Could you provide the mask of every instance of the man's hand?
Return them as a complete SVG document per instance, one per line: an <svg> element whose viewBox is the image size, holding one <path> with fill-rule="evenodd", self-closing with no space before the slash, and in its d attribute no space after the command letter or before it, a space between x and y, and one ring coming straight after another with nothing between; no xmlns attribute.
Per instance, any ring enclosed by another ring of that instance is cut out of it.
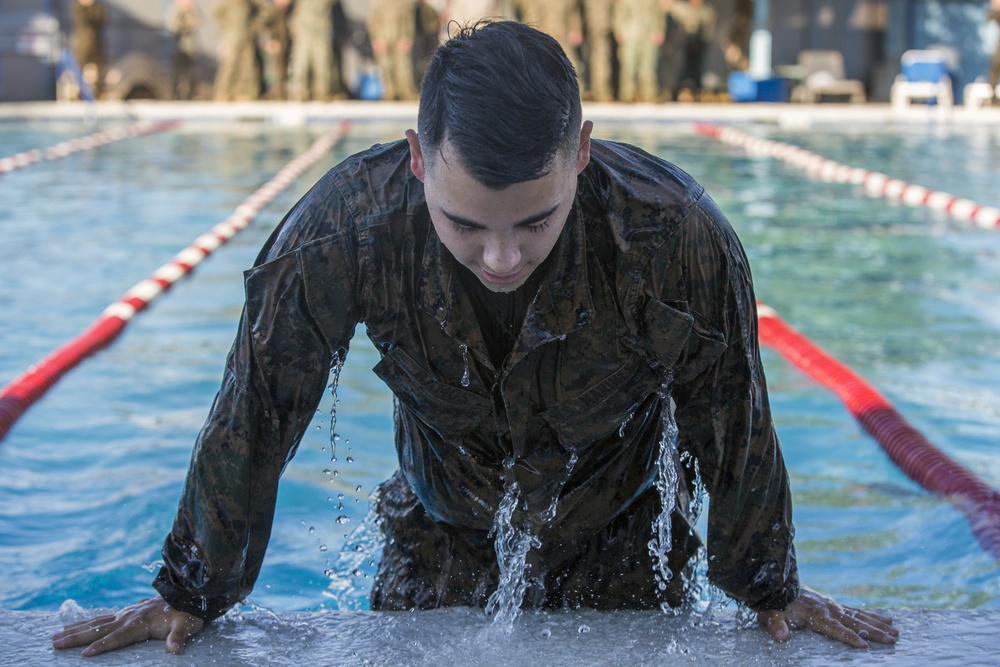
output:
<svg viewBox="0 0 1000 667"><path fill-rule="evenodd" d="M166 640L166 651L175 654L182 653L187 639L201 631L205 622L198 617L174 609L160 597L146 599L123 609L118 614L97 617L66 626L52 636L52 646L57 649L71 648L86 645L81 655L89 657L151 639Z"/></svg>
<svg viewBox="0 0 1000 667"><path fill-rule="evenodd" d="M799 596L788 605L784 611L768 610L757 613L759 621L766 626L772 637L779 642L787 641L791 635L791 629L809 628L818 633L857 648L864 648L868 646L867 640L885 644L895 643L899 632L892 624L892 618L845 606L802 585Z"/></svg>

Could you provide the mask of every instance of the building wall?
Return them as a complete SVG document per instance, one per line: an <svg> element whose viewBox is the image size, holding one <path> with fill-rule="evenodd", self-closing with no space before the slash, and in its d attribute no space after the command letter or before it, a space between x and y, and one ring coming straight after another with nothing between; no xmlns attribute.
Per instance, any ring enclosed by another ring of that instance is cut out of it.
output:
<svg viewBox="0 0 1000 667"><path fill-rule="evenodd" d="M996 29L985 21L989 0L771 0L772 63L776 66L794 64L800 51L807 49L838 49L844 54L846 76L865 82L870 101L887 101L892 80L899 71L899 60L905 50L945 46L953 50L955 55L953 77L958 101L964 85L985 74L996 39Z"/></svg>

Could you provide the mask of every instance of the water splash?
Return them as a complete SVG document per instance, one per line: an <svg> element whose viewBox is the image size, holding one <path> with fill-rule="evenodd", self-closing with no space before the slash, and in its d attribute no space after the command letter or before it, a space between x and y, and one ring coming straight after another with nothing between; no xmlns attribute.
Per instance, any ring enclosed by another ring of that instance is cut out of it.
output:
<svg viewBox="0 0 1000 667"><path fill-rule="evenodd" d="M362 522L348 534L342 547L328 566L324 573L330 581L323 595L332 601L332 607L339 610L360 609L362 604L367 600L371 585L370 578L374 576L377 560L382 551L384 541L376 510L380 490L377 486L369 497L369 508Z"/></svg>
<svg viewBox="0 0 1000 667"><path fill-rule="evenodd" d="M520 490L513 473L513 460L505 460L505 491L496 514L493 527L489 535L494 536L499 570L499 580L497 590L489 597L485 610L487 615L494 616L493 627L508 635L513 629L514 623L521 613L521 605L528 586L527 569L527 555L532 547L537 548L541 543L531 532L513 524L512 519L520 501Z"/></svg>
<svg viewBox="0 0 1000 667"><path fill-rule="evenodd" d="M653 522L653 536L648 545L649 552L653 559L654 573L658 588L662 591L666 590L673 576L668 559L672 544L671 517L676 507L677 489L679 479L677 470L678 448L678 429L675 418L675 405L670 392L671 378L667 378L659 391L662 405L662 428L656 465L657 472L656 485L661 500L661 512ZM669 606L664 603L663 610L668 612Z"/></svg>
<svg viewBox="0 0 1000 667"><path fill-rule="evenodd" d="M680 454L680 462L693 472L694 481L691 496L690 512L692 529L694 532L694 527L701 515L705 498L707 494L706 488L700 472L698 459L686 451Z"/></svg>
<svg viewBox="0 0 1000 667"><path fill-rule="evenodd" d="M464 368L461 380L461 385L467 388L470 384L470 376L469 357L468 346L465 344L461 344Z"/></svg>
<svg viewBox="0 0 1000 667"><path fill-rule="evenodd" d="M622 422L619 429L619 438L624 438L626 427L630 423L634 416L634 412L630 412L625 418Z"/></svg>
<svg viewBox="0 0 1000 667"><path fill-rule="evenodd" d="M331 362L331 371L332 379L328 386L333 400L331 409L330 432L331 461L336 462L336 442L340 439L336 432L337 414L337 408L339 401L337 394L340 376L346 360L346 354L342 354L338 349L333 355Z"/></svg>

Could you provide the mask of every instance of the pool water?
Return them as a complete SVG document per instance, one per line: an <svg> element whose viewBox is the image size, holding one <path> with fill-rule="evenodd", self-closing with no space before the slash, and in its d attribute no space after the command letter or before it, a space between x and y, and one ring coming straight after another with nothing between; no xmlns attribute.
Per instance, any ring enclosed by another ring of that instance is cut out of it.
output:
<svg viewBox="0 0 1000 667"><path fill-rule="evenodd" d="M693 133L688 124L605 124L597 126L595 135L634 143L681 165L702 182L727 214L744 242L760 298L796 328L878 387L927 438L997 489L1000 483L1000 230L975 229L930 212L864 197L856 186L817 182L780 161L751 156ZM358 122L335 150L266 208L256 221L135 318L116 342L71 372L17 422L0 448L0 610L55 610L69 598L83 607L121 606L148 595L163 538L171 524L194 439L215 394L242 305L242 273L283 214L329 166L357 150L402 136L405 125ZM197 124L125 141L0 175L0 386L82 331L110 303L219 221L328 127L281 128L248 124ZM802 580L850 604L900 608L1000 608L998 564L978 546L962 514L946 501L927 494L897 470L836 397L764 348L772 407L791 475ZM283 479L270 549L250 604L278 611L364 608L376 557L373 526L366 520L369 493L395 469L389 390L370 371L378 356L360 330L355 338L337 389L337 462L331 462L330 421L334 398L328 394ZM766 138L793 143L823 156L1000 207L1000 128L880 127L805 131L761 125L743 129ZM0 123L0 156L87 133L79 124Z"/></svg>

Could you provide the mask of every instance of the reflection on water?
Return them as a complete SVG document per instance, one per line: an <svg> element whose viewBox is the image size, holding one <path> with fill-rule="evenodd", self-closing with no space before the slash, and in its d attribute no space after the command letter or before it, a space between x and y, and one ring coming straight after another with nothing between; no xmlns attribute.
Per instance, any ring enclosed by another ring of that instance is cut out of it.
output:
<svg viewBox="0 0 1000 667"><path fill-rule="evenodd" d="M932 441L996 487L1000 487L1000 260L1000 233L969 229L928 212L861 196L854 186L815 182L778 161L757 158L693 134L684 125L599 125L595 134L640 144L691 171L726 212L746 247L759 297L790 323L886 393L903 415ZM355 128L337 152L283 194L248 228L138 317L115 344L70 373L14 427L0 450L0 609L56 609L69 597L86 607L125 604L150 593L148 570L172 521L192 443L216 391L242 305L242 275L281 216L329 166L349 153L402 136L403 127L371 124ZM281 129L239 126L185 129L130 141L7 174L0 183L0 343L0 382L5 382L86 327L108 303L217 222L326 128ZM980 551L961 514L944 501L926 495L895 468L834 397L764 349L770 397L794 493L799 564L807 583L852 604L895 607L999 607L1000 589L995 564ZM363 609L377 563L379 531L369 512L369 494L395 469L391 395L370 370L379 358L360 328L338 379L335 404L329 393L283 477L270 548L252 602L275 610ZM846 164L865 167L992 205L1000 205L1000 130L975 128L942 138L910 130L794 132L755 126L753 133L794 144ZM15 133L26 147L56 143L78 128L24 126Z"/></svg>

